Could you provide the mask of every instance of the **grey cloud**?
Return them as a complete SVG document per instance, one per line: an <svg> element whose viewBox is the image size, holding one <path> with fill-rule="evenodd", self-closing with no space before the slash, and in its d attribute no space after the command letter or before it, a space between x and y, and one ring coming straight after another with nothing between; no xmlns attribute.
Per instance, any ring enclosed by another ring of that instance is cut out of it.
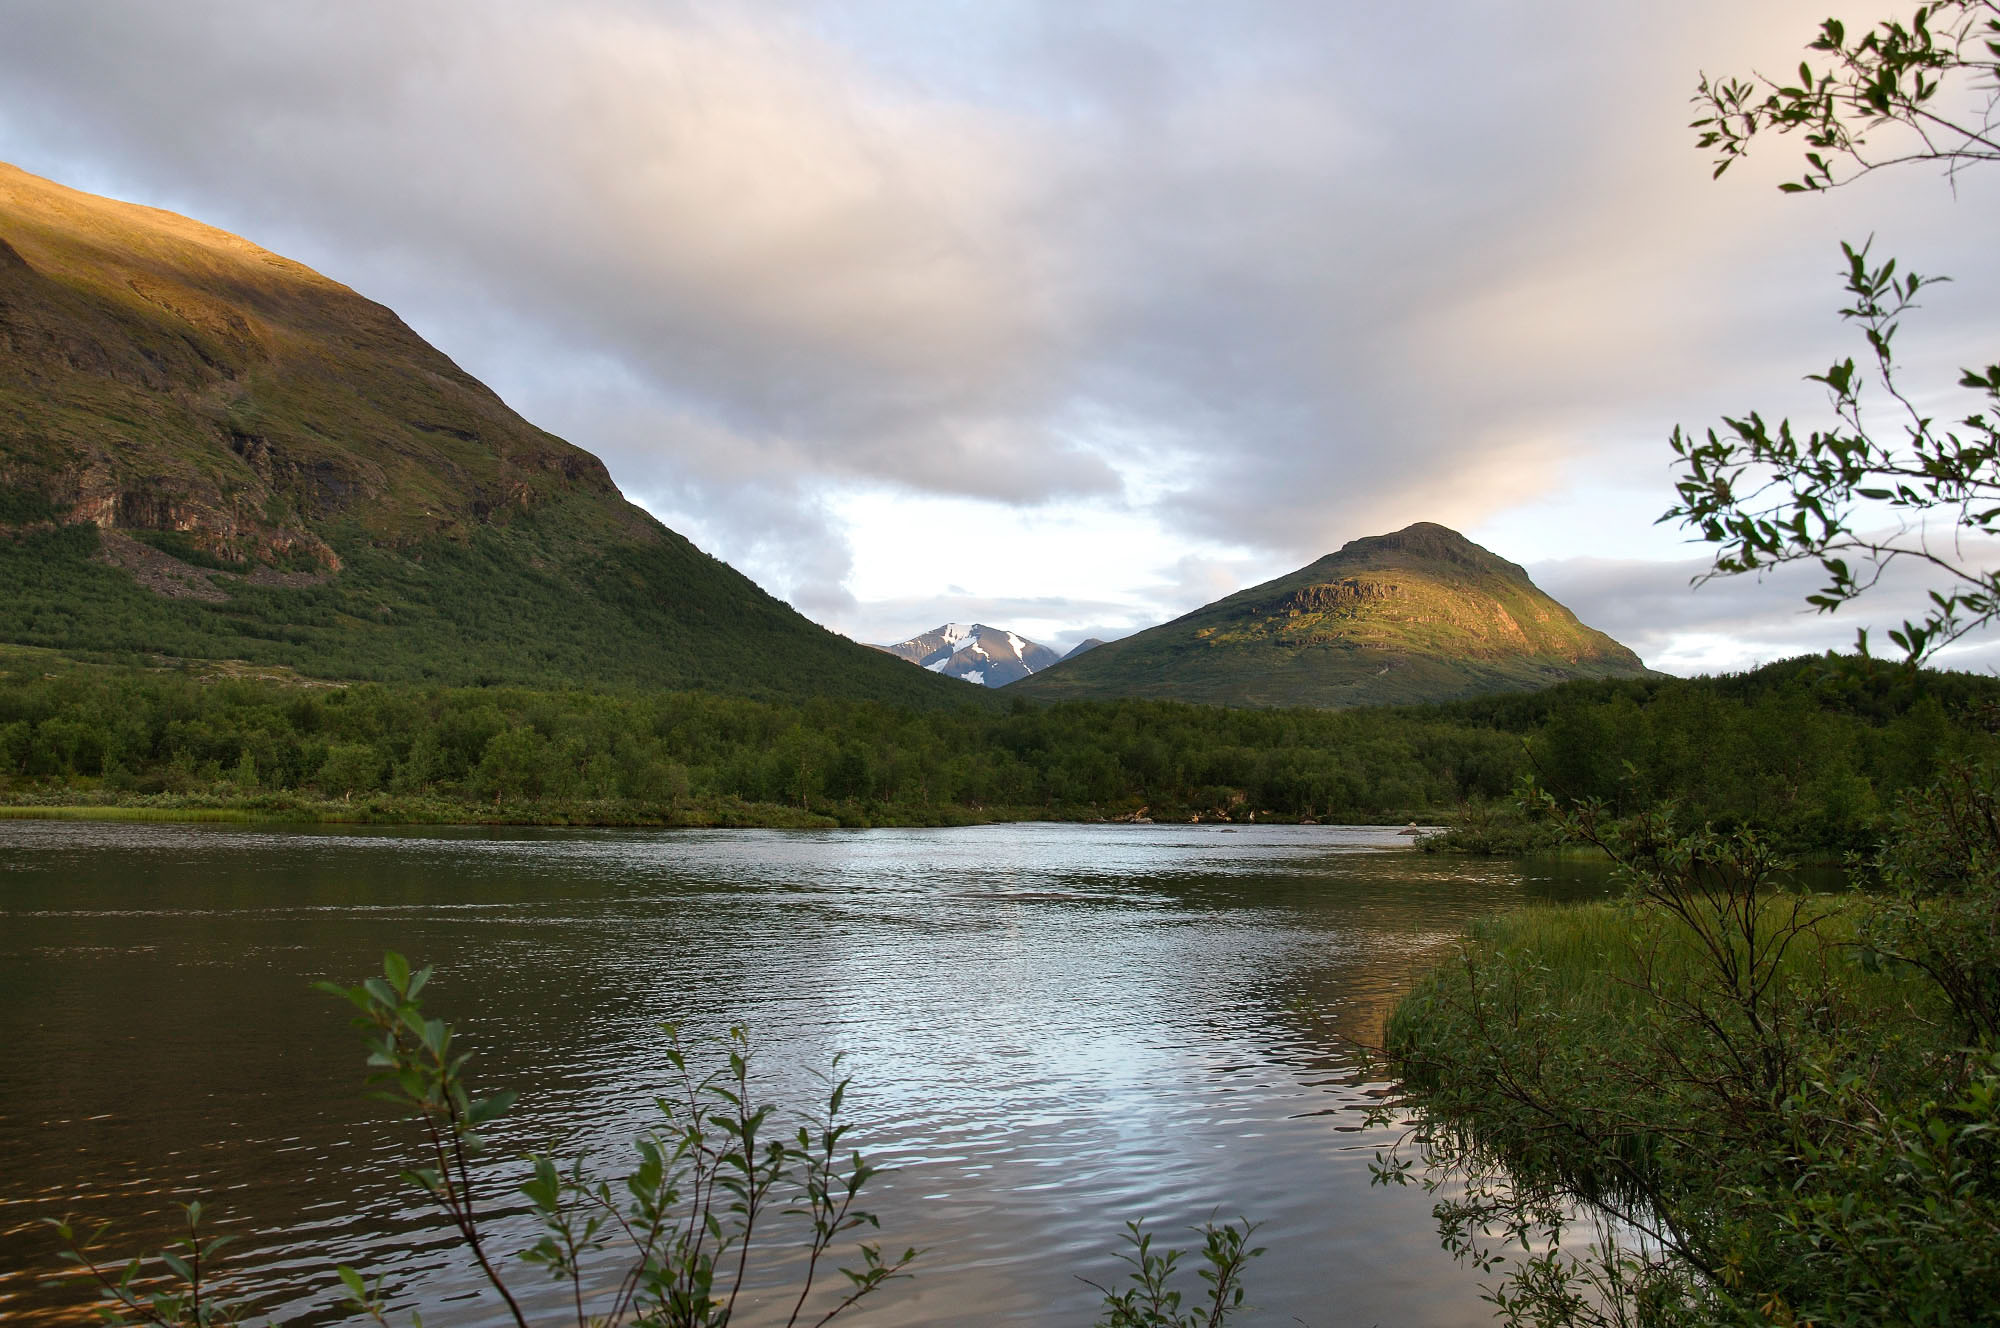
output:
<svg viewBox="0 0 2000 1328"><path fill-rule="evenodd" d="M1832 614L1815 612L1804 600L1824 584L1816 565L1792 564L1755 575L1720 577L1694 584L1712 565L1705 557L1667 562L1581 558L1537 563L1526 569L1540 587L1574 611L1583 622L1605 632L1637 652L1651 667L1682 674L1734 671L1801 654L1852 650L1858 629L1867 628L1876 653L1895 655L1886 630L1923 613L1930 580L1914 562L1894 564L1876 588ZM1940 655L1939 665L1987 671L2000 664L2000 631L1989 630L1967 638Z"/></svg>
<svg viewBox="0 0 2000 1328"><path fill-rule="evenodd" d="M432 301L469 291L538 326L556 350L615 356L752 444L808 450L816 467L1019 501L1115 487L1106 466L1040 426L1059 309L1016 220L1032 192L1027 161L1008 128L954 108L858 86L839 55L782 22L651 20L597 6L362 3L329 10L218 2L187 12L89 5L30 5L3 55L14 90L50 111L34 128L13 122L14 146L64 158L112 158L133 183L248 231L311 231L337 275L379 264L392 273L418 271Z"/></svg>
<svg viewBox="0 0 2000 1328"><path fill-rule="evenodd" d="M1086 387L1187 433L1199 473L1170 510L1200 531L1312 556L1351 536L1425 517L1461 524L1534 494L1579 453L1622 444L1643 418L1644 461L1661 460L1670 424L1756 401L1812 404L1793 384L1835 345L1828 270L1855 208L1792 209L1751 181L1709 192L1699 160L1677 131L1699 49L1717 29L1691 10L1635 21L1631 10L1545 14L1496 50L1484 24L1413 23L1403 11L1305 7L1260 36L1290 41L1293 55L1245 61L1257 37L1215 43L1217 77L1175 71L1187 93L1159 119L1154 138L1091 178L1105 235L1088 250L1110 256ZM1959 258L1990 270L1974 231L1958 237ZM1579 51L1601 43L1604 59L1578 60Z"/></svg>
<svg viewBox="0 0 2000 1328"><path fill-rule="evenodd" d="M1822 15L1810 0L1746 9L1730 0L1668 6L1406 7L1279 0L1174 12L1144 3L709 7L606 0L279 5L223 0L168 7L23 0L0 50L0 150L30 168L194 213L305 259L388 302L539 422L605 455L622 484L802 607L843 615L844 548L814 494L850 481L1029 505L1080 494L1150 508L1166 526L1285 567L1420 517L1462 526L1540 494L1583 458L1656 469L1667 429L1747 407L1812 407L1797 379L1846 344L1832 315L1835 239L1871 231L1961 279L1934 299L1935 328L1990 334L1994 256L1975 217L1998 195L1979 180L1952 206L1942 184L1782 201L1767 187L1793 155L1778 142L1744 177L1713 185L1683 126L1696 69L1786 66ZM1178 568L1120 612L1131 619L1191 607L1218 578ZM1166 482L1120 494L1137 458Z"/></svg>
<svg viewBox="0 0 2000 1328"><path fill-rule="evenodd" d="M853 561L843 534L799 469L744 464L747 448L702 417L677 412L671 403L655 398L615 365L601 365L595 375L544 380L524 373L525 390L519 402L533 418L556 421L579 437L589 437L629 497L705 550L717 554L775 595L819 621L840 623L852 617L857 604L844 585Z"/></svg>

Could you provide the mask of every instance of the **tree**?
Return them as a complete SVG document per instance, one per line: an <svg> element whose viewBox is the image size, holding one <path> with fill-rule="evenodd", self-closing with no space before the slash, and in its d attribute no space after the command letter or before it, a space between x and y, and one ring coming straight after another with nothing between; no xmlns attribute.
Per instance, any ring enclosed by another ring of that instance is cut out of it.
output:
<svg viewBox="0 0 2000 1328"><path fill-rule="evenodd" d="M1595 844L1617 862L1631 892L1619 903L1505 916L1472 935L1395 1010L1384 1041L1406 1096L1377 1119L1406 1115L1447 1248L1501 1277L1489 1294L1506 1323L1525 1325L1853 1325L1993 1322L2000 1293L2000 775L1957 770L1925 796L1904 799L1889 822L1873 894L1813 896L1785 886L1790 872L1767 838L1748 830L1725 834L1671 806L1614 823L1598 801L1563 808L1547 793L1529 797L1571 839ZM1696 438L1676 429L1678 517L1717 547L1711 576L1816 561L1827 581L1808 601L1828 612L1864 594L1899 560L1919 563L1934 581L1929 610L1890 634L1911 664L2000 615L2000 579L1961 540L2000 535L2000 366L1964 371L1958 385L1984 397L1984 407L1940 428L1897 381L1895 332L1930 279L1875 259L1868 244L1844 246L1849 318L1865 333L1874 384L1893 417L1879 418L1851 358L1811 377L1827 389L1837 422L1805 434L1752 413ZM1796 79L1701 80L1696 127L1722 175L1762 132L1805 134L1807 171L1786 190L1829 190L1887 166L1932 162L1948 174L2000 158L2000 2L1946 0L1850 39L1839 21L1824 22ZM1865 791L1838 752L1799 741L1816 706L1772 706L1742 739L1778 755L1801 820L1855 807ZM1543 738L1589 777L1588 751L1552 721ZM1393 1149L1377 1160L1379 1180L1406 1182L1412 1160Z"/></svg>
<svg viewBox="0 0 2000 1328"><path fill-rule="evenodd" d="M1865 376L1851 357L1808 377L1826 388L1836 422L1800 435L1788 419L1772 424L1756 411L1695 436L1677 427L1670 442L1678 459L1677 502L1661 519L1680 521L1717 547L1710 576L1738 574L1784 563L1818 562L1827 580L1807 601L1827 613L1867 592L1898 561L1922 564L1934 580L1927 610L1888 634L1912 664L2000 616L2000 574L1966 544L2000 536L2000 364L1964 369L1957 383L1979 403L1954 423L1941 425L1899 379L1893 340L1921 291L1939 280L1873 257L1867 244L1843 246L1848 304L1839 312L1863 332L1879 398L1864 400ZM2000 1L1941 0L1918 7L1908 23L1889 20L1851 40L1842 22L1826 20L1793 81L1763 77L1700 80L1699 146L1717 151L1716 177L1745 156L1759 133L1804 135L1805 173L1780 187L1791 193L1839 188L1880 169L1929 163L1954 183L1959 172L2000 158Z"/></svg>

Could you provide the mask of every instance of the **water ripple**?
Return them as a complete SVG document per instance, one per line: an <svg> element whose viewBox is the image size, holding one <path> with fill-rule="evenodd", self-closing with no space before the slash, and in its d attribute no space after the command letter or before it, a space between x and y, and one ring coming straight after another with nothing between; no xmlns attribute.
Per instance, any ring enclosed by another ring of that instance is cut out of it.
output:
<svg viewBox="0 0 2000 1328"><path fill-rule="evenodd" d="M1420 966L1477 915L1519 900L1599 889L1587 873L1535 880L1504 864L1438 863L1383 828L1009 825L954 830L681 832L324 830L0 821L0 1034L12 1049L0 1085L0 1309L10 1323L81 1322L79 1289L40 1285L58 1266L35 1218L65 1212L119 1223L117 1251L163 1242L172 1203L200 1195L244 1241L241 1263L277 1314L330 1322L337 1261L381 1274L436 1325L495 1323L496 1313L443 1228L395 1182L412 1139L387 1109L363 1097L353 1035L310 979L355 980L392 946L440 967L431 1001L477 1050L473 1081L525 1089L480 1173L501 1245L526 1233L511 1187L529 1149L580 1149L615 1171L668 1076L661 1021L700 1037L748 1023L771 1095L808 1103L840 1052L858 1141L887 1167L875 1193L885 1244L927 1246L919 1274L865 1321L880 1324L1089 1322L1094 1295L1076 1276L1114 1281L1121 1223L1142 1216L1167 1233L1216 1213L1264 1221L1252 1295L1270 1321L1472 1324L1487 1319L1472 1276L1437 1251L1422 1198L1369 1189L1366 1163L1382 1140L1359 1125L1376 1087L1345 1048L1368 1036ZM523 1277L537 1305L556 1293Z"/></svg>

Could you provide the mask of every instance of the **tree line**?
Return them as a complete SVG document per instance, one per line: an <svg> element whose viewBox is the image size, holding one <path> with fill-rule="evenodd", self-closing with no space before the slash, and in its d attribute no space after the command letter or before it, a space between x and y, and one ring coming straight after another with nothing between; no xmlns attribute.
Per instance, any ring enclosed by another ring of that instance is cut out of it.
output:
<svg viewBox="0 0 2000 1328"><path fill-rule="evenodd" d="M917 710L855 700L763 701L698 692L595 691L368 683L342 687L86 665L17 669L0 678L0 795L13 799L202 797L249 802L281 795L374 804L386 814L403 798L507 810L522 819L674 820L719 802L786 809L857 825L1000 814L1056 817L1134 815L1375 821L1441 815L1505 799L1525 777L1567 797L1599 799L1615 811L1667 799L1720 826L1755 825L1800 848L1840 850L1866 841L1899 792L1928 782L1943 761L1989 750L2000 685L1974 676L1803 659L1732 677L1591 682L1438 706L1335 711L1230 709L1164 701L1078 702Z"/></svg>

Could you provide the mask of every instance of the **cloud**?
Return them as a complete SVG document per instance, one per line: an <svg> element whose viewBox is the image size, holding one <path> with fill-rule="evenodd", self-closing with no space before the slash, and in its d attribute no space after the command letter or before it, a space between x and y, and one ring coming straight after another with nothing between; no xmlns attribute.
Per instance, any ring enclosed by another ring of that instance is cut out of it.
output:
<svg viewBox="0 0 2000 1328"><path fill-rule="evenodd" d="M1040 426L1060 301L1019 217L1035 200L1024 151L1012 127L956 105L867 84L844 57L793 23L671 11L650 18L618 6L444 3L415 7L365 0L333 9L220 2L181 12L136 7L107 25L88 6L32 5L2 56L15 94L49 109L38 130L12 125L14 143L58 156L108 160L151 193L201 201L250 230L304 231L336 274L381 267L436 307L473 292L558 353L608 356L758 451L810 450L815 467L1021 501L1112 486L1104 466Z"/></svg>
<svg viewBox="0 0 2000 1328"><path fill-rule="evenodd" d="M1653 668L1684 675L1738 671L1794 655L1852 650L1858 629L1869 628L1873 651L1894 658L1897 651L1886 635L1889 628L1922 616L1928 606L1925 592L1935 582L1918 563L1903 561L1892 564L1876 588L1832 614L1816 612L1804 599L1825 584L1816 564L1791 564L1756 575L1720 577L1696 583L1713 566L1707 558L1661 561L1582 558L1538 563L1526 568L1536 583L1586 622L1632 648ZM1978 671L2000 668L2000 631L1989 629L1964 639L1938 655L1939 666ZM1987 566L2000 566L2000 541L1972 553Z"/></svg>
<svg viewBox="0 0 2000 1328"><path fill-rule="evenodd" d="M1833 315L1835 240L1871 232L1953 276L1908 336L1918 357L1945 363L1968 337L1990 339L1996 256L1977 221L1998 194L1969 176L1955 205L1943 184L1783 201L1768 187L1794 157L1787 142L1717 186L1683 128L1697 69L1787 68L1822 15L1806 0L1747 9L1729 0L1637 9L1576 1L1505 12L1474 1L1425 8L1270 0L1219 9L1053 3L708 6L676 0L448 0L291 5L215 0L172 6L20 0L0 55L0 154L71 183L184 210L298 257L384 301L536 421L605 456L620 484L700 542L835 625L873 631L867 603L920 602L954 580L991 602L1067 600L1099 622L1142 624L1221 578L1175 566L1184 557L1257 579L1417 518L1497 528L1576 476L1660 472L1667 429L1747 408L1811 409L1801 376L1847 345ZM1027 575L1005 588L911 557L900 589L862 586L876 563L842 504L855 490L901 495L876 516L902 520L971 500L1027 513L1099 513L1117 595ZM1542 551L1627 554L1592 531L1553 529Z"/></svg>

